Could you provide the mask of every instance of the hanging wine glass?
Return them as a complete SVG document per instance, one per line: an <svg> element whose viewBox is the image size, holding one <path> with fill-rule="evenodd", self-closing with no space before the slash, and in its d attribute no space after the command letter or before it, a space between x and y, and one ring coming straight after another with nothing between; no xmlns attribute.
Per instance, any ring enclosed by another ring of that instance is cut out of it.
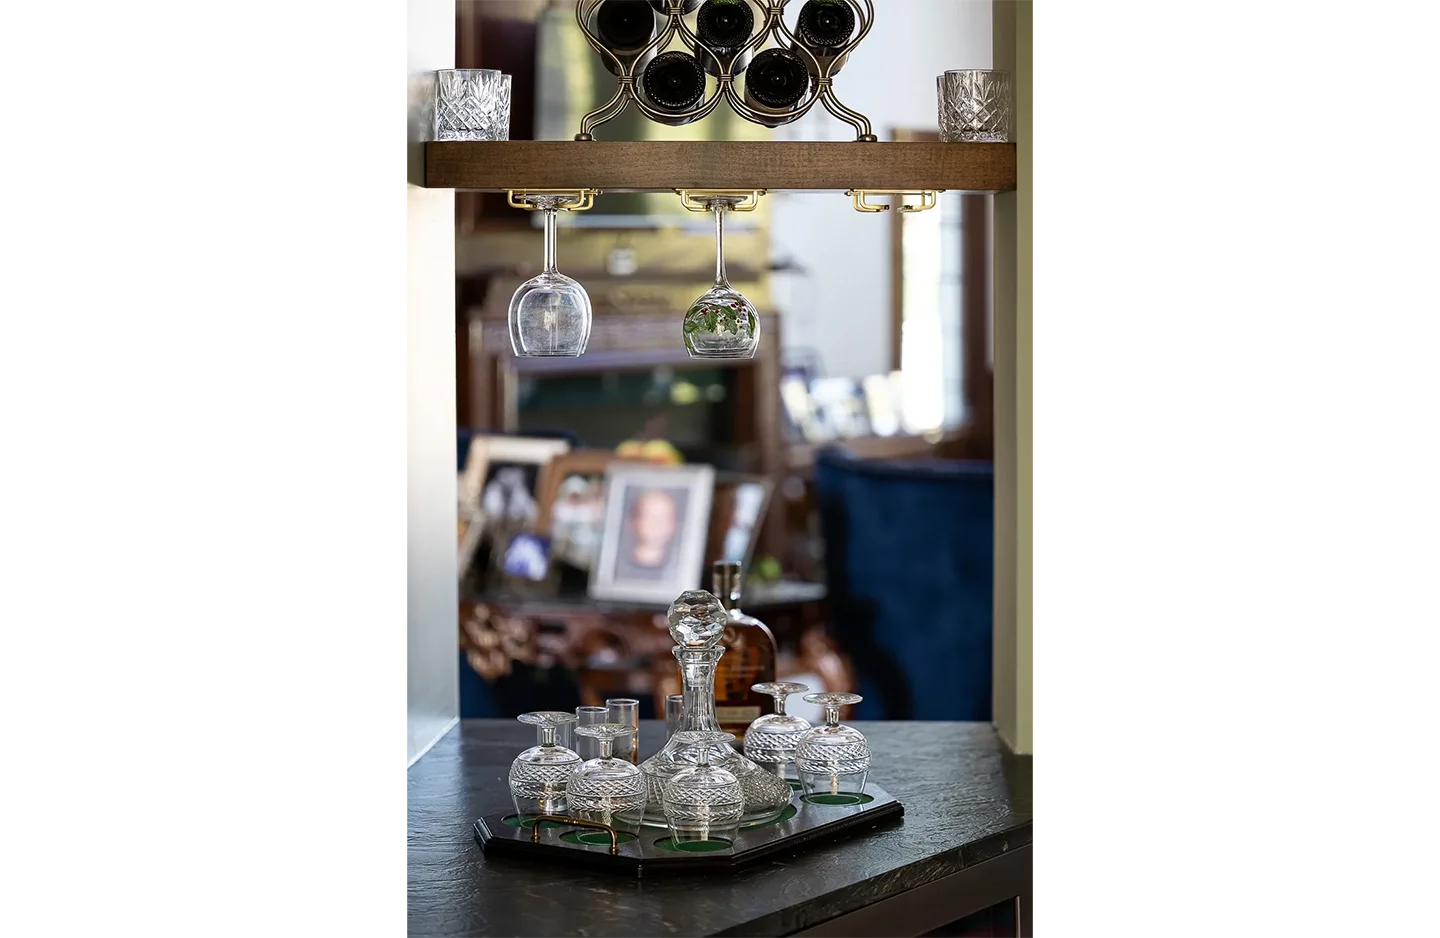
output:
<svg viewBox="0 0 1440 938"><path fill-rule="evenodd" d="M520 195L519 199L544 212L544 271L520 286L512 297L509 308L509 328L514 354L518 357L577 357L585 351L591 331L592 317L591 302L585 290L576 280L558 272L556 265L556 232L557 212L562 205L574 201L575 197L548 195Z"/></svg>
<svg viewBox="0 0 1440 938"><path fill-rule="evenodd" d="M731 286L726 277L724 262L724 214L741 201L741 196L707 197L703 204L716 215L716 277L714 286L694 302L686 314L683 327L686 348L692 358L713 359L748 359L754 357L759 341L759 322L757 310L749 300Z"/></svg>

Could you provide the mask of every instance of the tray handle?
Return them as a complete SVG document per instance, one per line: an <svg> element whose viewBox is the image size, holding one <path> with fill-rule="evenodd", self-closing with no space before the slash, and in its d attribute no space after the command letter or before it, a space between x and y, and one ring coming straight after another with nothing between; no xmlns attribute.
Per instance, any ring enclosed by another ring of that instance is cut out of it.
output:
<svg viewBox="0 0 1440 938"><path fill-rule="evenodd" d="M597 822L570 817L545 814L537 815L532 830L532 843L538 843L540 834L540 822L549 821L602 830L608 833L610 838L610 855L618 855L618 842L617 831L613 827Z"/></svg>

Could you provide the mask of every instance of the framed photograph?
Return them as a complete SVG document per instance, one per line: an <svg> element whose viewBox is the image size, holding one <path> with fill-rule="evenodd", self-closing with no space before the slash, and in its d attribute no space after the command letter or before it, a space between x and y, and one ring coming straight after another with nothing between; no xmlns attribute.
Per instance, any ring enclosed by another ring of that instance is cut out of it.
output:
<svg viewBox="0 0 1440 938"><path fill-rule="evenodd" d="M569 452L569 443L564 440L500 436L477 436L472 440L464 470L460 475L461 514L472 526L480 522L486 526L502 521L517 525L534 524L539 514L539 492L545 468L553 457Z"/></svg>
<svg viewBox="0 0 1440 938"><path fill-rule="evenodd" d="M723 560L737 562L748 569L773 490L773 482L766 476L722 473L716 477L705 560L713 562Z"/></svg>
<svg viewBox="0 0 1440 938"><path fill-rule="evenodd" d="M641 463L613 462L606 471L605 510L600 550L590 575L589 594L594 599L670 603L680 592L700 587L715 475L712 466L665 466Z"/></svg>
<svg viewBox="0 0 1440 938"><path fill-rule="evenodd" d="M605 505L605 471L617 459L612 452L599 450L578 450L554 457L541 481L539 496L539 514L535 531L550 537L550 557L584 571L591 570L599 550L604 525Z"/></svg>

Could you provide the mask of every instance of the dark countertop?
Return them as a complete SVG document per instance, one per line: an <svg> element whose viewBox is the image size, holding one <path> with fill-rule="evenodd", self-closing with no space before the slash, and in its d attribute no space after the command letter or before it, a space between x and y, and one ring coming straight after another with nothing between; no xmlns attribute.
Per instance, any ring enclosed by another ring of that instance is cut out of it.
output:
<svg viewBox="0 0 1440 938"><path fill-rule="evenodd" d="M504 935L524 936L783 935L801 930L968 868L1031 842L1031 759L1008 754L988 723L856 721L873 748L871 778L905 805L905 819L895 827L827 843L730 873L632 879L614 873L507 858L486 858L472 835L472 824L479 816L511 808L506 778L512 758L535 740L533 728L509 720L464 720L408 770L408 917L411 936ZM665 730L659 721L643 722L640 751L646 757L660 747Z"/></svg>

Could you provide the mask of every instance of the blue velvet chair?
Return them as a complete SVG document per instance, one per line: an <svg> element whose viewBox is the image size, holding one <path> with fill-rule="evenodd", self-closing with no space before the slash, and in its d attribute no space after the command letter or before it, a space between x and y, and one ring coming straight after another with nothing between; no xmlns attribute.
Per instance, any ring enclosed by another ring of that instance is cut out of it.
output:
<svg viewBox="0 0 1440 938"><path fill-rule="evenodd" d="M814 475L825 553L833 636L851 658L863 700L856 719L991 720L993 604L993 466L990 462L861 460L835 448L817 454Z"/></svg>

